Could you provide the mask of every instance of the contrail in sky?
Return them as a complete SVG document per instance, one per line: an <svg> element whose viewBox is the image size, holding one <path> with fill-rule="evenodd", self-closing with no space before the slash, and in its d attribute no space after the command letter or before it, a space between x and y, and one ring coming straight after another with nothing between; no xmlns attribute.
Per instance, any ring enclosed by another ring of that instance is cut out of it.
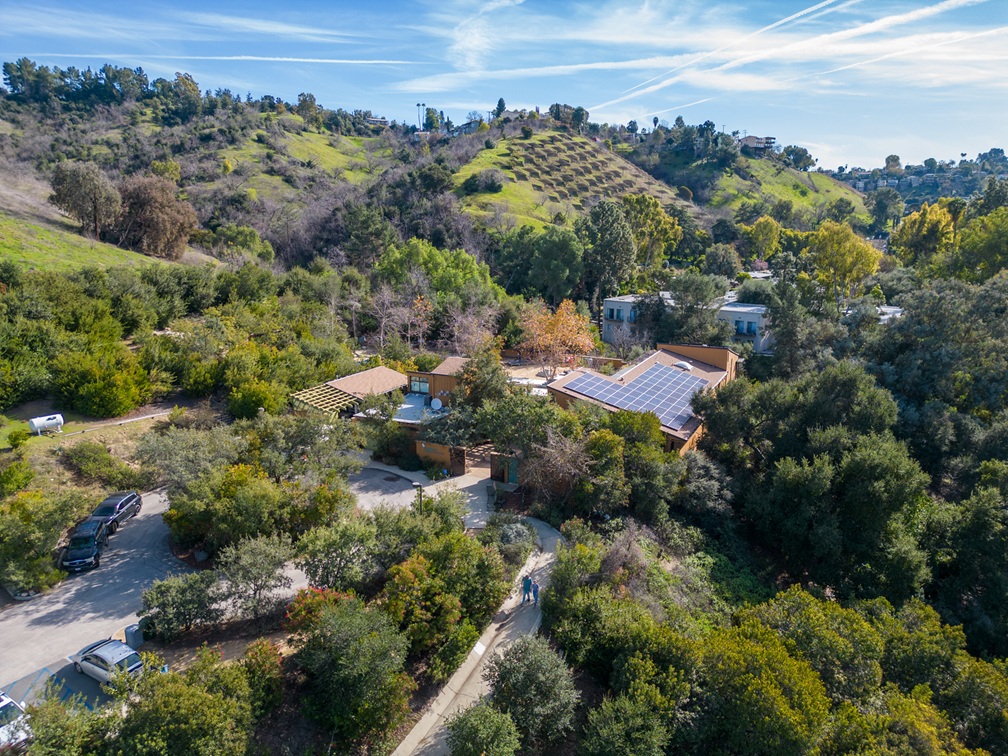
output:
<svg viewBox="0 0 1008 756"><path fill-rule="evenodd" d="M414 65L416 61L390 59L350 59L266 56L242 55L219 56L179 55L143 55L148 59L190 61L232 61L298 63L344 65ZM52 53L32 53L31 57L90 58L102 57L113 59L136 58L136 53L123 54L88 55L80 54Z"/></svg>
<svg viewBox="0 0 1008 756"><path fill-rule="evenodd" d="M622 94L629 92L644 86L662 77L699 62L709 57L732 48L746 41L826 7L834 4L840 0L825 0L818 4L800 11L776 22L753 32L745 37L730 44L702 54L688 62L664 72L626 90Z"/></svg>

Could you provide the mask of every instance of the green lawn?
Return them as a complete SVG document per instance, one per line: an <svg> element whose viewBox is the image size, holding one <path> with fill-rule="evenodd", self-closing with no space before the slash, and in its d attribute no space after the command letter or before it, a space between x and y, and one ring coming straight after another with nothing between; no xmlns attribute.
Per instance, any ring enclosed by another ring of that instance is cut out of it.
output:
<svg viewBox="0 0 1008 756"><path fill-rule="evenodd" d="M71 231L38 225L10 217L0 211L0 260L10 260L30 268L68 271L91 265L109 267L118 265L141 266L162 261L104 243L93 241Z"/></svg>

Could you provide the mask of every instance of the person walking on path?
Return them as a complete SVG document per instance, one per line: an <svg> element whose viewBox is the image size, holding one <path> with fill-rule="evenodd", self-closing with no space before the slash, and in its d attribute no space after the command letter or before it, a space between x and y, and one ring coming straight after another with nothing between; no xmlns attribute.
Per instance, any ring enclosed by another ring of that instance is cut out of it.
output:
<svg viewBox="0 0 1008 756"><path fill-rule="evenodd" d="M540 587L537 580L532 583L532 593L534 600L534 604L537 608L539 597Z"/></svg>
<svg viewBox="0 0 1008 756"><path fill-rule="evenodd" d="M522 606L530 599L530 592L532 588L532 579L529 575L525 575L522 580Z"/></svg>

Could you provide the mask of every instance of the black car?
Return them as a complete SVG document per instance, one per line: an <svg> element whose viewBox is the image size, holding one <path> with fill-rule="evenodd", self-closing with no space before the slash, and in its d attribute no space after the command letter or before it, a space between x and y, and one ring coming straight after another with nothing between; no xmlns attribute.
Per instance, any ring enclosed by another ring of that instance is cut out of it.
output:
<svg viewBox="0 0 1008 756"><path fill-rule="evenodd" d="M136 491L118 492L110 495L93 511L91 518L104 520L111 536L124 521L140 513L142 505L141 495Z"/></svg>
<svg viewBox="0 0 1008 756"><path fill-rule="evenodd" d="M108 530L105 522L100 519L89 518L76 527L61 558L61 569L74 572L98 567L100 562L100 556L108 544Z"/></svg>

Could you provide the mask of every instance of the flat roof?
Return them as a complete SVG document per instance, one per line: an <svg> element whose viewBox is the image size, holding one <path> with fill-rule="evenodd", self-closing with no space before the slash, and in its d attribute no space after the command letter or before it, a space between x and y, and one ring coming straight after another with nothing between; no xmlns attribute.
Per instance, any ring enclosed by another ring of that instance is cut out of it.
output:
<svg viewBox="0 0 1008 756"><path fill-rule="evenodd" d="M767 309L767 305L731 302L722 306L718 311L764 315Z"/></svg>

